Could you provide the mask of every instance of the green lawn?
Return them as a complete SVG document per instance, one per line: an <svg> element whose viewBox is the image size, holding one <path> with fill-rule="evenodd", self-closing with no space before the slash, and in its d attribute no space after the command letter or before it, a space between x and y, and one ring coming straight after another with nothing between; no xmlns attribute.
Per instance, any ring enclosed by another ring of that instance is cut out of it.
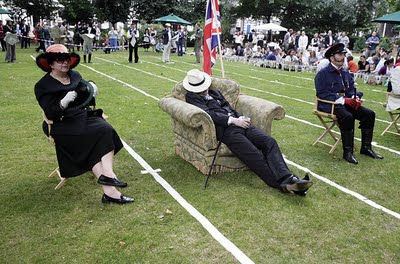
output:
<svg viewBox="0 0 400 264"><path fill-rule="evenodd" d="M223 247L158 184L150 174L141 174L142 167L124 150L115 157L115 172L130 185L124 192L136 198L136 203L122 206L104 205L100 202L102 190L89 173L68 181L62 189L54 191L57 180L46 176L57 166L54 147L48 143L41 129L42 115L33 93L34 84L45 74L36 66L30 55L36 56L34 49L24 50L17 49L17 64L0 63L0 158L1 162L0 207L0 263L238 263L236 259ZM174 65L161 64L161 54L139 50L140 64L128 64L126 51L107 54L98 51L93 54L93 64L79 65L77 69L85 79L95 80L100 90L97 103L109 117L108 121L116 128L122 138L155 169L161 168L160 175L255 263L400 263L400 220L316 179L306 198L284 194L268 187L250 171L213 175L205 192L202 188L204 177L195 168L174 154L173 137L169 116L158 108L156 100L102 74L108 75L158 98L168 95L175 82L182 80L188 70L200 67L192 56L178 57L171 55ZM287 117L273 123L273 134L288 159L395 212L400 212L400 198L399 155L383 149L375 148L385 159L376 161L356 153L359 163L356 167L343 161L340 147L331 155L325 145L312 146L313 141L322 133L321 129L292 118L296 118L320 125L312 112L315 95L313 81L314 74L258 68L240 63L224 62L225 76L240 82L243 93L276 102L285 108ZM376 112L377 119L389 121L389 117L380 103L385 101L384 86L368 86L360 82L359 90L364 92L365 105ZM387 124L381 121L376 121L374 142L400 152L399 136L388 134L380 136ZM215 68L213 76L221 76L221 72ZM302 171L291 166L296 173L302 175ZM358 150L361 143L355 141ZM357 129L356 136L361 137Z"/></svg>

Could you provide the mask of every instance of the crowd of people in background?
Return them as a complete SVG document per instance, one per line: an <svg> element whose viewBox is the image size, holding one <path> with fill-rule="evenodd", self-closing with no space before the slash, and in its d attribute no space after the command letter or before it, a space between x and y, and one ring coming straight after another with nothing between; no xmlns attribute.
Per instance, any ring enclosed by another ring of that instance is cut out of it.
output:
<svg viewBox="0 0 400 264"><path fill-rule="evenodd" d="M39 22L33 27L24 21L17 23L11 20L6 21L5 26L0 20L0 42L2 51L6 51L5 62L16 62L16 42L20 43L21 48L29 48L32 42L36 42L36 52L43 52L52 44L63 44L71 51L83 49L84 62L91 62L92 51L100 49L107 53L123 50L129 50L129 62L138 62L138 46L142 47L146 53L150 48L154 51L161 52L163 62L171 63L170 54L176 52L178 56L189 53L195 55L197 64L200 62L203 40L203 33L200 24L196 24L193 31L189 33L186 27L167 23L163 25L164 29L158 30L153 27L144 28L140 35L136 20L124 30L124 26L112 27L106 30L101 30L98 23L77 23L72 25L58 18L53 24L46 21ZM234 33L232 43L224 42L222 46L222 52L225 57L237 56L246 58L247 60L254 59L269 61L275 61L279 64L292 65L299 67L313 67L317 71L328 63L324 59L324 54L327 49L336 43L343 43L347 50L345 66L352 73L370 73L378 75L389 75L395 66L392 52L378 47L381 41L374 30L366 40L366 49L356 62L349 48L350 40L345 31L334 33L330 30L325 33L315 33L309 36L303 31L296 31L289 29L281 39L273 38L261 31L256 32L254 29L246 34L240 31ZM193 41L194 52L187 52L188 41ZM17 36L18 41L9 38L7 43L7 31ZM131 58L134 51L134 60Z"/></svg>
<svg viewBox="0 0 400 264"><path fill-rule="evenodd" d="M343 43L347 51L345 62L345 67L352 73L369 73L389 76L394 66L394 58L391 51L387 51L383 48L378 48L381 41L374 30L365 41L366 49L360 57L357 63L354 60L353 54L349 49L350 40L346 32L338 32L335 34L330 30L325 33L316 33L309 37L304 31L296 31L289 29L282 39L277 40L276 38L269 40L269 36L263 33L252 30L247 34L237 31L234 36L232 49L226 44L223 49L223 55L227 57L236 56L254 60L275 61L279 64L292 65L299 67L310 67L319 70L328 64L324 56L326 50L336 43Z"/></svg>

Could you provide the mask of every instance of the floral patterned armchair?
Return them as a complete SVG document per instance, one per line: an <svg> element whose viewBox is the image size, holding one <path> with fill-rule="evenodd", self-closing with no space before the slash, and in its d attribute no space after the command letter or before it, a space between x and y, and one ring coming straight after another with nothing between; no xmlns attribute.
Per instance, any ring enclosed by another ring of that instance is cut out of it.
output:
<svg viewBox="0 0 400 264"><path fill-rule="evenodd" d="M218 144L215 127L211 117L203 110L193 105L186 103L185 98L186 91L183 86L181 81L172 90L172 94L159 100L159 107L170 115L172 120L172 126L175 137L175 153L191 164L204 174L207 174ZM283 119L285 114L283 107L272 102L254 97L241 94L239 84L232 80L220 78L212 78L211 89L219 89L228 102L240 113L251 118L252 124L265 131L269 134L271 134L272 121ZM248 168L222 143L214 165L213 173L241 170Z"/></svg>

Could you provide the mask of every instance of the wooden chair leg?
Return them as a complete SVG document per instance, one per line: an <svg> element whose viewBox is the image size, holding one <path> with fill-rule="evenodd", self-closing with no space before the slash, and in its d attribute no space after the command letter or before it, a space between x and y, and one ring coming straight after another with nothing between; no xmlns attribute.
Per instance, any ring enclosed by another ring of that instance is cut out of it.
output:
<svg viewBox="0 0 400 264"><path fill-rule="evenodd" d="M391 116L392 121L388 126L382 133L381 135L384 135L386 132L396 134L400 134L400 129L398 123L397 123L400 117L400 113L395 113L389 112L390 118ZM397 132L392 132L388 130L393 126L394 126Z"/></svg>
<svg viewBox="0 0 400 264"><path fill-rule="evenodd" d="M62 188L67 180L67 178L63 178L60 173L59 168L58 166L48 177L50 178L56 175L57 175L60 180L60 181L54 189L54 190L58 190L58 189Z"/></svg>
<svg viewBox="0 0 400 264"><path fill-rule="evenodd" d="M330 154L334 152L336 149L338 145L341 140L341 139L340 135L338 138L332 131L333 127L338 124L337 123L337 122L333 120L331 125L328 125L328 122L323 119L322 117L317 115L322 124L325 128L325 130L321 135L313 144L314 145L318 143L320 143L328 146L332 148L330 150L329 152ZM328 134L331 136L335 143L333 145L323 141L324 137Z"/></svg>

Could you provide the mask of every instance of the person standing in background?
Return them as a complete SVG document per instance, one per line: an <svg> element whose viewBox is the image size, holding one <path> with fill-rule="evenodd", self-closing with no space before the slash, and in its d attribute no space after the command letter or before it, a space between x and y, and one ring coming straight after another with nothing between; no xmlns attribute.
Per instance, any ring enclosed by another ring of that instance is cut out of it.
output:
<svg viewBox="0 0 400 264"><path fill-rule="evenodd" d="M4 41L5 34L4 31L3 21L1 19L0 22L0 42L2 50L2 51L6 51L6 43Z"/></svg>
<svg viewBox="0 0 400 264"><path fill-rule="evenodd" d="M28 36L30 29L29 24L28 26L24 20L22 23L21 29L20 27L21 33L21 48L25 48L25 50L28 46L29 40L29 36Z"/></svg>
<svg viewBox="0 0 400 264"><path fill-rule="evenodd" d="M177 44L177 56L182 56L183 54L184 38L185 37L184 34L184 29L182 25L180 28L180 29L177 34L178 35Z"/></svg>
<svg viewBox="0 0 400 264"><path fill-rule="evenodd" d="M121 25L118 29L118 40L119 50L125 50L124 43L125 45L125 36L124 38L125 33L123 28Z"/></svg>
<svg viewBox="0 0 400 264"><path fill-rule="evenodd" d="M138 63L139 59L138 52L138 45L139 31L137 28L137 26L136 21L133 21L129 30L128 29L129 47L129 57L128 59L129 63L132 63L132 52L134 52L134 62L137 63Z"/></svg>
<svg viewBox="0 0 400 264"><path fill-rule="evenodd" d="M6 63L15 62L16 58L16 42L18 41L15 28L12 23L14 22L11 20L7 20L7 22L5 26L4 27L5 40L7 49L6 52L5 61L8 62Z"/></svg>
<svg viewBox="0 0 400 264"><path fill-rule="evenodd" d="M162 33L163 46L163 50L162 61L168 63L170 63L170 56L171 48L173 33L170 27L171 27L171 25L170 23L166 23L165 26L165 28Z"/></svg>
<svg viewBox="0 0 400 264"><path fill-rule="evenodd" d="M196 23L195 30L195 40L194 49L196 57L196 63L200 63L201 52L201 48L203 43L203 32L201 28L199 23Z"/></svg>

